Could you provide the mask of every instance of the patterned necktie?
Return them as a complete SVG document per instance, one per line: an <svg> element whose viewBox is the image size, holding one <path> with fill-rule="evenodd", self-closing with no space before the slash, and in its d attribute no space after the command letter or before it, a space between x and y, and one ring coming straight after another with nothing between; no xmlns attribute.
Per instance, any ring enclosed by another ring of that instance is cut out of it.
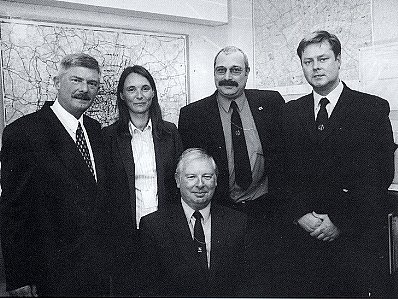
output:
<svg viewBox="0 0 398 299"><path fill-rule="evenodd" d="M230 107L232 108L231 123L231 128L232 144L234 155L235 183L245 190L248 188L252 182L252 176L251 167L246 144L245 137L241 120L236 102L232 100Z"/></svg>
<svg viewBox="0 0 398 299"><path fill-rule="evenodd" d="M319 132L322 132L325 128L327 124L328 120L328 114L326 108L327 104L329 104L329 100L326 98L321 98L320 102L319 100L320 106L320 108L317 115L316 120L316 127Z"/></svg>
<svg viewBox="0 0 398 299"><path fill-rule="evenodd" d="M194 211L193 216L196 220L195 219L194 232L194 240L195 246L197 250L198 257L201 265L207 269L208 269L207 254L205 239L204 231L201 223L202 215L199 211Z"/></svg>
<svg viewBox="0 0 398 299"><path fill-rule="evenodd" d="M83 157L85 162L89 168L89 169L93 176L95 176L94 174L94 170L92 164L89 151L80 122L78 123L78 127L76 131L76 144L80 152Z"/></svg>

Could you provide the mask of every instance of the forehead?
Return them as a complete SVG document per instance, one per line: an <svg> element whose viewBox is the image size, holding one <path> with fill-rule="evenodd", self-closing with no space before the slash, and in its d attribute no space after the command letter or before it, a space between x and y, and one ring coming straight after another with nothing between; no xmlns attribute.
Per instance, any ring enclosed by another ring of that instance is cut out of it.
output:
<svg viewBox="0 0 398 299"><path fill-rule="evenodd" d="M302 55L302 58L307 58L315 56L319 56L321 55L333 53L330 43L327 41L322 41L324 42L310 44L307 46L305 48Z"/></svg>
<svg viewBox="0 0 398 299"><path fill-rule="evenodd" d="M146 85L150 85L148 79L141 75L136 73L130 73L126 78L125 83L124 81L124 86L131 86Z"/></svg>
<svg viewBox="0 0 398 299"><path fill-rule="evenodd" d="M70 77L77 77L82 78L88 80L92 80L99 81L99 78L100 76L97 70L92 69L84 67L78 66L74 66L69 68L63 73Z"/></svg>
<svg viewBox="0 0 398 299"><path fill-rule="evenodd" d="M217 67L220 66L230 67L231 66L239 66L244 67L245 65L244 61L244 57L242 53L238 51L236 52L234 52L227 54L223 52L219 54L216 60L215 66Z"/></svg>
<svg viewBox="0 0 398 299"><path fill-rule="evenodd" d="M190 173L188 174L203 173L213 173L216 171L215 170L212 163L210 159L205 158L201 157L191 157L186 160L183 165L184 166L182 170L185 174Z"/></svg>

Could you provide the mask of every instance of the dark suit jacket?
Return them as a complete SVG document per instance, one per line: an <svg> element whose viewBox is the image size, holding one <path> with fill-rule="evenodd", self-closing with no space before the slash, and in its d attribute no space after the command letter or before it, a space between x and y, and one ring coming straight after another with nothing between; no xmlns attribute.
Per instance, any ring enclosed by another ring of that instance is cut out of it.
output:
<svg viewBox="0 0 398 299"><path fill-rule="evenodd" d="M113 263L117 271L119 271L119 278L127 277L127 273L134 272L134 262L138 261L137 256L137 248L138 232L136 228L136 215L135 168L133 154L131 144L131 136L120 136L117 132L118 122L103 129L107 158L108 181L107 187L111 196L109 201L111 214L111 224L113 228L113 251L116 259ZM164 132L159 138L153 135L156 162L159 210L161 209L167 200L172 200L177 198L178 190L175 182L174 175L178 158L182 151L182 144L179 134L175 125L169 122L164 122L168 133Z"/></svg>
<svg viewBox="0 0 398 299"><path fill-rule="evenodd" d="M383 217L386 206L385 196L394 176L394 166L393 155L395 148L389 116L389 106L386 100L371 95L354 91L345 86L337 104L333 111L324 135L319 139L315 128L313 96L309 94L297 100L288 102L285 107L283 118L283 129L285 141L287 186L290 193L289 215L292 221L310 212L327 213L338 227L344 231L372 225L376 218Z"/></svg>
<svg viewBox="0 0 398 299"><path fill-rule="evenodd" d="M31 284L37 284L39 296L98 296L106 294L106 269L104 263L108 259L105 253L103 215L105 173L101 132L99 123L84 115L84 124L87 131L94 156L98 182L92 176L73 140L47 104L41 110L21 118L6 127L3 134L2 159L1 175L2 179L1 228L2 246L6 271L7 291Z"/></svg>
<svg viewBox="0 0 398 299"><path fill-rule="evenodd" d="M388 102L378 97L352 90L344 85L344 89L331 115L323 136L319 137L315 124L313 96L310 94L285 104L283 115L283 136L285 140L285 165L286 203L282 208L281 215L286 216L284 224L279 225L288 231L287 239L293 249L306 252L307 260L300 265L305 267L318 262L313 260L308 262L314 254L320 255L331 254L336 261L330 268L323 264L318 270L324 272L341 267L353 272L356 277L345 277L356 280L355 287L360 286L359 280L369 280L374 282L388 272L388 247L386 226L387 214L392 208L387 202L387 190L394 176L394 154L395 146L389 116L389 107ZM341 231L340 237L331 243L318 241L292 223L311 211L328 214L331 220ZM367 295L368 290L359 295ZM352 263L343 265L348 260ZM383 280L380 285L388 283ZM297 257L292 263L298 262ZM290 253L290 257L296 256Z"/></svg>
<svg viewBox="0 0 398 299"><path fill-rule="evenodd" d="M178 297L230 297L235 295L241 281L243 268L247 219L245 215L229 208L217 205L213 203L211 207L211 263L210 270L206 271L199 263L187 221L181 203L168 205L163 209L142 218L142 239L143 245L142 254L146 261L142 263L146 283L143 288L145 296Z"/></svg>
<svg viewBox="0 0 398 299"><path fill-rule="evenodd" d="M215 198L220 201L228 201L229 195L229 174L227 156L225 141L217 100L217 91L213 95L193 103L181 108L180 112L178 128L183 142L184 148L197 147L203 148L214 158L219 170L218 183ZM277 188L278 184L274 179L277 170L274 166L276 161L275 150L277 147L276 143L279 130L278 122L282 106L285 103L282 97L277 91L253 90L247 89L245 92L250 108L260 139L265 158L265 175L269 175L269 184L270 192Z"/></svg>

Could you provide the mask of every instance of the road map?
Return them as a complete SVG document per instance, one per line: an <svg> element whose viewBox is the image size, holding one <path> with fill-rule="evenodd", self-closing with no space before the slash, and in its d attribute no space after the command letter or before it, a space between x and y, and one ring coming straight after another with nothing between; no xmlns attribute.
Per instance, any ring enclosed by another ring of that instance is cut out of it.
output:
<svg viewBox="0 0 398 299"><path fill-rule="evenodd" d="M98 120L104 126L112 123L117 119L116 98L116 90L119 77L125 67L136 64L140 64L147 68L155 79L158 91L158 96L164 119L176 123L178 119L179 109L187 103L187 71L186 36L136 31L83 27L69 25L53 24L15 20L4 20L0 22L1 44L1 73L3 81L3 101L6 125L18 118L41 108L45 101L52 101L56 99L56 90L53 83L53 78L57 74L59 62L68 53L83 52L91 55L99 61L102 73L101 83L98 96L87 114Z"/></svg>
<svg viewBox="0 0 398 299"><path fill-rule="evenodd" d="M253 0L256 8L253 12L253 20L255 47L254 51L255 83L257 88L265 88L306 84L296 50L301 39L306 35L316 30L326 30L337 35L342 44L342 64L340 76L343 80L359 80L359 48L371 45L372 39L371 0L292 0L288 1L270 0Z"/></svg>

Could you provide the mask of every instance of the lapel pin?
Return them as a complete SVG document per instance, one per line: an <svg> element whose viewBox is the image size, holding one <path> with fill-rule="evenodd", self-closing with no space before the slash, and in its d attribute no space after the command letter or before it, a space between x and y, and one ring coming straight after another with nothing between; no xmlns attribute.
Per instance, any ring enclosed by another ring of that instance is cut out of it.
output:
<svg viewBox="0 0 398 299"><path fill-rule="evenodd" d="M257 110L262 111L263 109L263 107L261 106L257 108L259 109Z"/></svg>

